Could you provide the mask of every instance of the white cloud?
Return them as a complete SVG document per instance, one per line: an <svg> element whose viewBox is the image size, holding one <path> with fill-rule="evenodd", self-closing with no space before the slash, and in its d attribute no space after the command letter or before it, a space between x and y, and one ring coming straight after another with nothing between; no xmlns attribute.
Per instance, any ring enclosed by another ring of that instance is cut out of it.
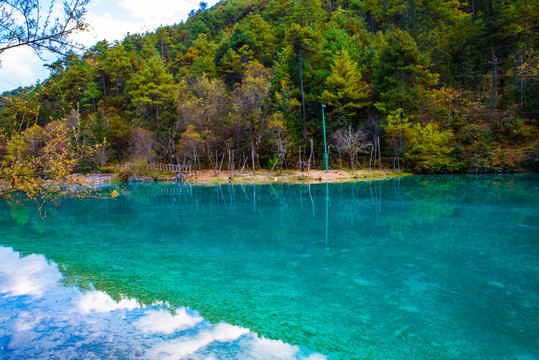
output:
<svg viewBox="0 0 539 360"><path fill-rule="evenodd" d="M123 299L119 302L114 301L109 295L103 292L99 291L91 291L84 294L76 300L76 305L79 310L84 313L87 313L91 311L102 312L107 312L124 309L128 310L132 310L140 307L138 303L135 299Z"/></svg>
<svg viewBox="0 0 539 360"><path fill-rule="evenodd" d="M131 16L136 19L138 19L144 24L151 28L156 27L161 25L179 23L182 19L186 19L188 13L193 9L198 8L199 1L187 0L180 1L176 0L152 0L150 7L147 0L119 0L118 5L130 12ZM210 1L208 5L212 5L217 1Z"/></svg>
<svg viewBox="0 0 539 360"><path fill-rule="evenodd" d="M178 338L165 342L157 346L150 351L150 358L169 359L174 359L183 358L189 355L191 355L204 348L215 341L220 342L232 342L241 337L242 335L249 334L249 330L244 328L224 323L221 323L216 325L213 329L201 331L195 337Z"/></svg>
<svg viewBox="0 0 539 360"><path fill-rule="evenodd" d="M77 33L74 37L75 41L89 47L104 39L110 42L123 39L128 33L134 33L141 32L142 28L141 24L133 21L121 21L117 19L110 13L106 13L98 15L90 12L87 17L87 21L89 25L89 31Z"/></svg>
<svg viewBox="0 0 539 360"><path fill-rule="evenodd" d="M106 7L101 6L90 9L86 17L87 21L90 26L90 32L76 34L75 40L87 46L90 46L101 40L105 39L110 42L123 39L129 33L140 33L148 31L152 31L161 26L177 24L184 20L186 20L190 11L197 8L199 1L189 0L152 0L151 5L145 0L118 0L117 7L112 6ZM217 1L208 1L208 6L214 5Z"/></svg>
<svg viewBox="0 0 539 360"><path fill-rule="evenodd" d="M0 293L5 293L14 296L27 295L42 296L45 291L52 287L61 279L61 275L56 265L48 263L46 259L41 255L31 255L19 258L19 254L10 249L6 248L0 247L0 257L2 261L0 264Z"/></svg>
<svg viewBox="0 0 539 360"><path fill-rule="evenodd" d="M240 349L236 355L238 360L295 360L299 359L312 360L327 360L327 357L320 354L303 355L301 350L298 346L285 343L280 340L272 340L261 337L245 328L240 327L224 323L220 323L208 329L201 330L193 336L177 337L162 342L151 349L148 354L149 358L170 359L180 359L188 357L194 359L212 359L212 355L208 356L207 352L201 350L206 348L211 344L216 342L225 343L229 346L236 341Z"/></svg>
<svg viewBox="0 0 539 360"><path fill-rule="evenodd" d="M249 333L248 329L237 326L232 325L225 323L220 323L215 326L213 332L213 336L215 341L222 342L231 342L237 339L243 335Z"/></svg>
<svg viewBox="0 0 539 360"><path fill-rule="evenodd" d="M8 51L0 55L0 60L1 64L0 69L0 92L17 88L20 86L26 86L34 84L39 80L43 80L49 76L49 71L43 66L44 62L28 47L19 47Z"/></svg>
<svg viewBox="0 0 539 360"><path fill-rule="evenodd" d="M21 311L18 315L15 321L15 325L14 327L17 332L21 332L31 330L35 328L43 319L43 315L31 313L27 311Z"/></svg>
<svg viewBox="0 0 539 360"><path fill-rule="evenodd" d="M177 331L181 331L193 328L198 324L203 321L203 318L199 316L192 316L188 314L185 308L178 308L174 316L169 311L162 310L148 311L148 314L137 321L137 327L146 332L169 334Z"/></svg>
<svg viewBox="0 0 539 360"><path fill-rule="evenodd" d="M152 31L161 26L175 24L187 19L188 12L199 7L199 0L153 0L149 2L145 0L117 0L108 2L96 1L89 4L86 18L90 28L90 32L74 34L73 39L77 42L89 47L101 40L105 39L110 42L123 39L127 33L139 33L147 31ZM45 80L49 74L47 69L43 68L43 62L28 48L23 47L7 51L0 56L2 63L0 70L0 92L14 89L20 86L28 86L36 83L38 79ZM207 1L209 7L215 4L217 0ZM49 56L48 62L52 62L53 57Z"/></svg>
<svg viewBox="0 0 539 360"><path fill-rule="evenodd" d="M266 356L271 355L272 359L288 360L297 359L296 355L300 350L298 346L287 344L280 340L273 340L267 339L263 337L257 337L253 342L249 344L248 351L253 360L264 359Z"/></svg>

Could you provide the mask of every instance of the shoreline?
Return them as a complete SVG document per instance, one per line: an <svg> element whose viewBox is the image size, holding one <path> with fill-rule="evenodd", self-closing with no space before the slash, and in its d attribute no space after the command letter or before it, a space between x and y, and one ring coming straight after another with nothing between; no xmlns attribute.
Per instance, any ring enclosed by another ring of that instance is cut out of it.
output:
<svg viewBox="0 0 539 360"><path fill-rule="evenodd" d="M197 185L210 185L226 183L237 184L270 184L277 183L300 184L312 184L337 183L376 180L380 180L411 175L411 174L399 172L394 172L390 170L378 170L374 171L360 170L353 171L341 170L329 170L326 174L326 170L314 170L302 172L295 170L285 170L281 176L278 172L273 172L270 176L269 171L260 170L254 175L251 173L244 173L230 178L230 172L221 172L219 177L211 170L197 171L197 177L193 173L182 182ZM117 174L89 174L85 175L77 174L76 176L83 177L83 182L90 186L103 185L108 183L125 182L118 180ZM150 182L177 182L175 175L171 175L156 179L149 177L133 177L125 183Z"/></svg>

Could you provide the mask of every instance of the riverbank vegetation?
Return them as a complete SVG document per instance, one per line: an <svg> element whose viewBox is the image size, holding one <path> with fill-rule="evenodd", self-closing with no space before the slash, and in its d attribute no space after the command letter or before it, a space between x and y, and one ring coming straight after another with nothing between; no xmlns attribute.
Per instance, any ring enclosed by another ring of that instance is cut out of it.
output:
<svg viewBox="0 0 539 360"><path fill-rule="evenodd" d="M0 105L0 125L3 130L0 152L4 162L9 161L15 141L20 155L44 154L50 130L59 121L65 128L66 146L100 147L87 156L78 156L70 172L97 172L118 163L191 163L193 168L222 171L299 169L306 164L322 169L324 148L321 106L324 102L330 168L407 170L419 173L537 171L539 154L538 102L539 96L538 10L531 1L515 0L430 1L322 0L223 0L209 9L203 1L185 22L141 34L130 34L118 42L101 41L82 54L69 53L50 65L50 77L32 87L17 89L3 94Z"/></svg>

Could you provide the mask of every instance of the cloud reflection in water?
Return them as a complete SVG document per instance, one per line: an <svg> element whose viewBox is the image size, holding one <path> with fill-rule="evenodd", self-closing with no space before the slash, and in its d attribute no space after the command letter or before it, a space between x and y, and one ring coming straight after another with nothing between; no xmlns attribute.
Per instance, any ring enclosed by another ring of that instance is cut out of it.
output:
<svg viewBox="0 0 539 360"><path fill-rule="evenodd" d="M0 293L15 296L27 295L42 296L45 290L55 284L61 279L61 275L55 264L49 264L43 255L32 255L21 257L15 252L8 248L0 247L0 277L3 281L0 281Z"/></svg>
<svg viewBox="0 0 539 360"><path fill-rule="evenodd" d="M122 299L118 302L102 291L92 290L83 293L78 288L61 286L62 276L56 264L48 262L42 255L22 256L10 248L0 247L0 359L38 358L57 359L83 358L88 359L203 359L297 359L322 360L327 358L279 341L269 340L258 336L247 329L224 323L214 325L189 308L167 309L162 305L142 307L136 299Z"/></svg>

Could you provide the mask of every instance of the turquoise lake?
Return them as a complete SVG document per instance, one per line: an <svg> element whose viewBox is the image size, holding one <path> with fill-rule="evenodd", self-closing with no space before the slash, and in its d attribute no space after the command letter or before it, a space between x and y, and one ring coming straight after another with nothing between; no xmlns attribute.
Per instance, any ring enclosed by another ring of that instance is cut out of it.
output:
<svg viewBox="0 0 539 360"><path fill-rule="evenodd" d="M334 184L294 185L283 184L199 186L168 184L117 185L120 196L113 199L66 200L56 209L48 209L45 219L32 207L15 211L0 203L0 358L96 359L465 359L539 360L539 175L461 176L417 176L379 181Z"/></svg>

